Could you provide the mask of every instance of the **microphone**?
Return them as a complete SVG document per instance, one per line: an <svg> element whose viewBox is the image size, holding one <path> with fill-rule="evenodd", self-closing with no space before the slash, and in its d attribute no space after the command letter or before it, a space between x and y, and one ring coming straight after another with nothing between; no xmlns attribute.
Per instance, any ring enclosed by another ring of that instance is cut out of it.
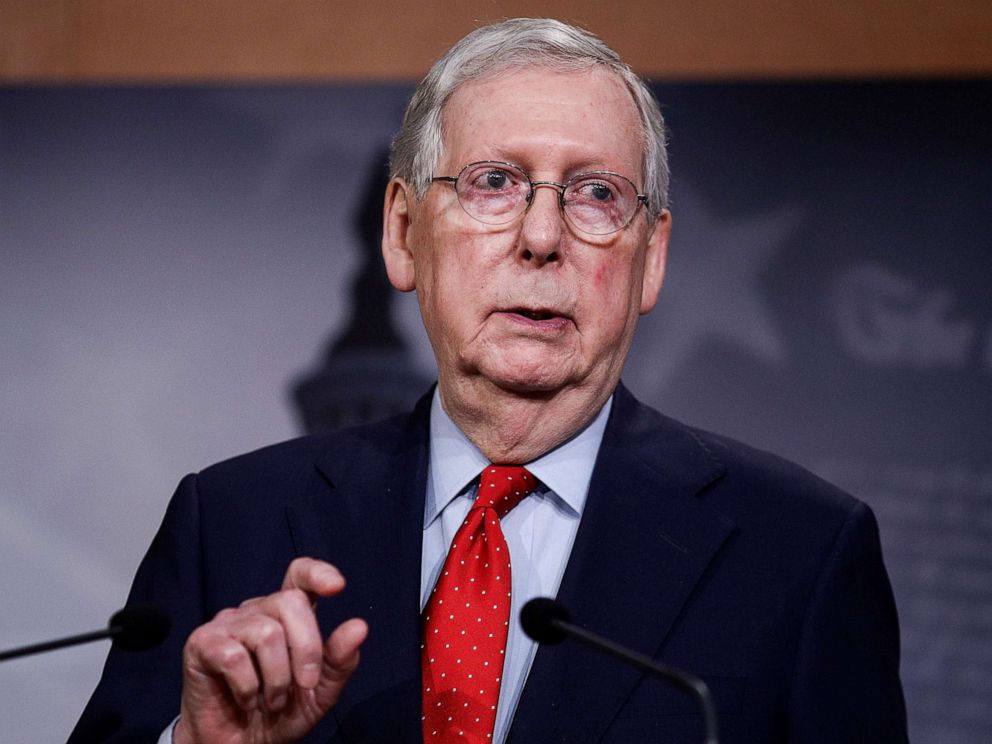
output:
<svg viewBox="0 0 992 744"><path fill-rule="evenodd" d="M161 608L150 605L130 605L120 610L111 617L107 628L95 631L44 642L0 652L0 662L15 658L36 654L69 646L110 638L114 647L129 651L139 651L151 649L160 644L167 636L171 627L171 620Z"/></svg>
<svg viewBox="0 0 992 744"><path fill-rule="evenodd" d="M573 624L569 612L560 604L551 598L535 598L526 603L520 613L521 626L530 638L542 644L554 645L570 637L589 647L601 651L652 675L665 679L681 690L693 696L696 700L703 714L705 733L704 744L718 744L717 721L715 706L708 686L700 679L685 671L658 663L649 657L615 643Z"/></svg>

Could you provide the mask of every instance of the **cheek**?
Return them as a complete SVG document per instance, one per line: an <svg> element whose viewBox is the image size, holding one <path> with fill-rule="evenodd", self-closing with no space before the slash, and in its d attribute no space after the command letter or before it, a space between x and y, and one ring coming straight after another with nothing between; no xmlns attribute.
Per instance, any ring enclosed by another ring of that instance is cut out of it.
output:
<svg viewBox="0 0 992 744"><path fill-rule="evenodd" d="M609 279L609 269L604 265L599 265L595 271L593 278L593 287L596 289L597 293L602 293L607 287L607 283Z"/></svg>
<svg viewBox="0 0 992 744"><path fill-rule="evenodd" d="M588 291L587 306L598 318L597 324L605 335L614 337L619 341L626 333L632 319L637 317L640 305L640 295L629 257L625 260L612 256L610 260L603 261L586 272Z"/></svg>
<svg viewBox="0 0 992 744"><path fill-rule="evenodd" d="M435 324L443 324L445 328L454 327L470 321L474 314L473 309L486 295L488 273L484 264L485 257L471 235L448 230L444 235L430 235L429 248L421 252L419 265L418 288L423 310Z"/></svg>
<svg viewBox="0 0 992 744"><path fill-rule="evenodd" d="M630 299L633 277L629 260L624 260L617 256L610 256L608 260L599 261L596 265L586 272L593 293L598 297L599 301L612 306L618 303L626 304Z"/></svg>

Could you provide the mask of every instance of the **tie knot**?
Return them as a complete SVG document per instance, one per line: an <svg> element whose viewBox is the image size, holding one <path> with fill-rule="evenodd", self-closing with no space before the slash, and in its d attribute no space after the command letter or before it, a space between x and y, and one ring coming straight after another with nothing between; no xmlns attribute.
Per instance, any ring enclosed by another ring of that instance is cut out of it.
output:
<svg viewBox="0 0 992 744"><path fill-rule="evenodd" d="M537 480L522 466L506 466L488 465L482 473L478 495L473 507L491 508L495 509L500 519L512 509L537 486Z"/></svg>

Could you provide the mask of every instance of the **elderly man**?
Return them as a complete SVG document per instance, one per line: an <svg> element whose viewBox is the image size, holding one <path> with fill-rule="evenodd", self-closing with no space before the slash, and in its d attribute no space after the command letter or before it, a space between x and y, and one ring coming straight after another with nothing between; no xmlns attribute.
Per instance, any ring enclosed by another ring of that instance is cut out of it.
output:
<svg viewBox="0 0 992 744"><path fill-rule="evenodd" d="M618 382L639 315L652 310L662 284L671 219L666 207L667 167L661 114L647 87L595 36L561 23L520 19L480 29L463 39L436 64L416 91L392 151L393 176L385 196L383 256L393 286L416 293L439 369L438 386L407 418L271 447L215 466L183 480L136 578L131 600L161 603L175 614L175 629L163 648L140 654L111 653L104 676L74 735L77 742L169 739L185 742L690 742L702 739L701 717L683 693L585 649L566 645L538 650L517 627L518 608L531 596L559 596L579 624L703 677L713 691L724 742L902 742L907 737L898 671L898 630L873 518L867 507L794 466L720 437L687 428L639 404Z"/></svg>

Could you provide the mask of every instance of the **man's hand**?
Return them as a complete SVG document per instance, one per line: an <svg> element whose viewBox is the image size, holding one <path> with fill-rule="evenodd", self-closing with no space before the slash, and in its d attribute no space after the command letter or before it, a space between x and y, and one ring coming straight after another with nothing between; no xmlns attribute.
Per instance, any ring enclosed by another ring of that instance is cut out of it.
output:
<svg viewBox="0 0 992 744"><path fill-rule="evenodd" d="M184 678L180 719L174 733L175 744L228 744L292 742L304 737L334 704L359 661L359 647L368 634L366 622L355 618L339 625L324 643L314 613L315 598L335 595L345 587L344 577L331 564L304 557L290 563L281 590L268 596L246 600L238 609L226 609L191 634L184 649Z"/></svg>

